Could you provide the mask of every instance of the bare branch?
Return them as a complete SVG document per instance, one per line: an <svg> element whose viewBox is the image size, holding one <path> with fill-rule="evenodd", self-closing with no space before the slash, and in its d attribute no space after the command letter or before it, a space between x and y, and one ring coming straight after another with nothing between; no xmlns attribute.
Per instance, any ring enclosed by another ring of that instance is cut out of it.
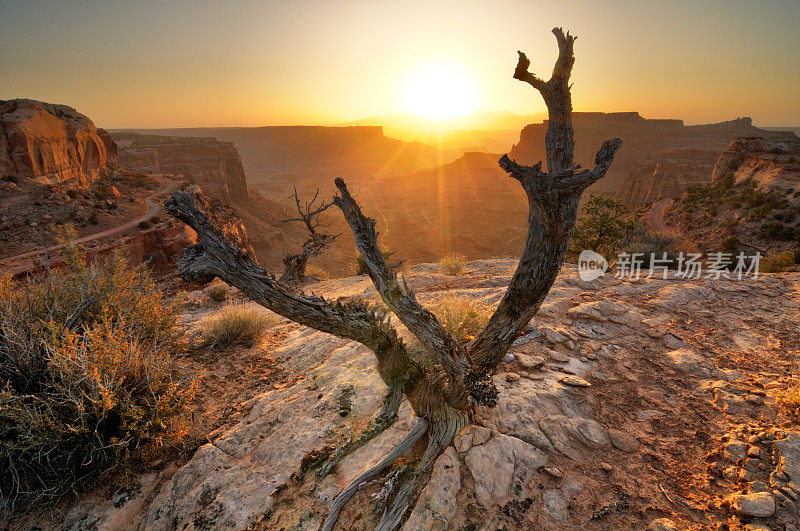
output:
<svg viewBox="0 0 800 531"><path fill-rule="evenodd" d="M547 173L541 171L541 162L529 168L503 156L498 165L521 183L527 194L529 203L528 235L520 261L503 298L485 328L468 347L470 358L475 369L489 371L494 369L517 336L539 309L560 270L576 220L579 198L584 189L604 176L621 144L621 140L615 138L604 143L597 155L594 169L577 172L580 167L573 162L574 142L571 118L572 108L569 80L574 62L573 44L576 38L558 28L553 28L560 52L551 79L542 85L541 81L526 72L530 62L522 52L513 78L527 82L539 90L548 108L549 118L545 142Z"/></svg>
<svg viewBox="0 0 800 531"><path fill-rule="evenodd" d="M460 388L463 377L469 367L465 352L455 339L441 324L432 313L418 303L412 291L406 286L401 286L394 270L388 267L386 260L378 245L374 219L364 216L359 206L350 194L343 180L337 177L335 184L341 194L334 197L334 202L342 211L355 237L356 244L368 268L370 277L383 300L402 322L421 342L431 354L435 356L453 380L453 384Z"/></svg>
<svg viewBox="0 0 800 531"><path fill-rule="evenodd" d="M304 279L308 260L321 254L323 250L340 235L334 235L322 234L316 231L321 225L319 218L320 214L332 206L332 202L322 202L317 208L313 207L319 196L319 188L315 193L311 201L306 201L304 207L301 202L295 186L292 196L295 200L297 210L300 216L299 218L292 218L281 220L285 222L302 222L306 227L310 235L303 245L301 253L293 255L287 255L283 260L285 268L279 280L284 283L289 284L300 283Z"/></svg>
<svg viewBox="0 0 800 531"><path fill-rule="evenodd" d="M212 223L206 214L198 209L194 196L188 192L175 191L165 203L167 212L187 224L197 233L198 243L186 249L178 262L179 271L185 280L207 283L217 277L236 287L257 303L286 318L314 329L359 342L371 349L377 356L379 374L390 387L398 386L405 387L421 376L421 368L409 357L404 344L393 327L387 322L385 315L375 311L364 303L349 303L329 302L318 296L308 296L293 293L277 280L271 272L257 265L246 253L230 244L223 235Z"/></svg>
<svg viewBox="0 0 800 531"><path fill-rule="evenodd" d="M614 159L615 154L621 145L623 141L617 137L604 142L597 154L595 158L595 162L596 166L591 170L584 170L578 173L565 176L559 180L558 185L559 191L563 193L581 193L592 184L602 178L606 173Z"/></svg>
<svg viewBox="0 0 800 531"><path fill-rule="evenodd" d="M525 53L518 51L518 62L513 77L518 80L525 82L541 92L546 91L547 87L544 81L528 71L529 66L531 64Z"/></svg>

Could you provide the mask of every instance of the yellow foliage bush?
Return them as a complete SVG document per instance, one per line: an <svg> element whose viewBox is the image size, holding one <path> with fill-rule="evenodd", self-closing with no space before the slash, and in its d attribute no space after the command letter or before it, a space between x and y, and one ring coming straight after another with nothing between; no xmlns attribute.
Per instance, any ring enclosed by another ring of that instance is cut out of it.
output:
<svg viewBox="0 0 800 531"><path fill-rule="evenodd" d="M79 483L119 465L138 447L161 444L187 432L186 417L198 386L199 376L183 382L173 379L171 354L181 333L177 325L179 310L177 299L164 296L147 270L129 268L121 251L103 262L88 262L79 248L69 244L64 253L64 268L47 271L42 277L19 284L6 275L0 278L0 528L12 512L40 502L46 502L73 490Z"/></svg>
<svg viewBox="0 0 800 531"><path fill-rule="evenodd" d="M482 303L456 296L444 296L437 299L428 305L428 309L435 314L444 327L457 339L461 342L466 342L472 340L486 325L493 312L492 308Z"/></svg>
<svg viewBox="0 0 800 531"><path fill-rule="evenodd" d="M444 273L450 276L456 276L460 274L466 264L466 259L464 255L458 254L453 254L441 259L441 266Z"/></svg>

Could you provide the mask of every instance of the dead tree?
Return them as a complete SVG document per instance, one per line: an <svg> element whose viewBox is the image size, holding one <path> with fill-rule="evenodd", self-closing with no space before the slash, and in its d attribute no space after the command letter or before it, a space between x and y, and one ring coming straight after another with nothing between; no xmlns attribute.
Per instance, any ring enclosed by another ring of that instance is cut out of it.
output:
<svg viewBox="0 0 800 531"><path fill-rule="evenodd" d="M339 235L331 235L317 231L322 224L319 218L322 213L332 206L332 202L323 202L318 206L314 206L318 197L319 189L311 200L302 205L295 187L292 197L294 198L299 217L282 220L284 222L302 222L305 226L309 233L309 237L303 244L302 251L298 254L286 256L283 261L285 268L279 279L282 283L293 284L301 283L305 279L308 260L322 253Z"/></svg>
<svg viewBox="0 0 800 531"><path fill-rule="evenodd" d="M503 156L498 163L525 189L529 204L528 233L524 251L506 292L484 330L468 344L460 344L427 309L420 305L405 282L400 282L380 250L374 220L365 216L342 179L334 180L339 193L332 202L341 209L355 237L356 244L369 270L369 275L383 301L405 327L418 338L425 351L412 355L384 314L361 302L340 303L294 293L267 271L257 266L243 253L229 244L196 207L190 195L176 192L167 206L169 212L192 227L198 233L198 243L187 250L177 264L183 277L207 283L218 276L274 312L309 327L362 343L376 354L378 372L390 391L380 417L393 421L403 396L407 399L419 420L403 441L376 466L364 472L336 497L323 529L332 529L343 506L362 484L379 475L424 436L427 445L410 478L395 489L377 528L397 529L427 478L434 462L461 429L470 424L475 404L494 406L498 394L490 377L511 345L538 310L560 270L576 219L579 199L585 189L605 175L621 142L616 138L605 142L597 153L594 168L582 170L573 161L572 109L569 79L574 61L573 49L574 37L558 28L553 29L560 50L551 78L546 82L527 71L531 63L521 51L514 78L527 82L541 93L549 109L549 123L546 139L547 172L540 163L525 167Z"/></svg>

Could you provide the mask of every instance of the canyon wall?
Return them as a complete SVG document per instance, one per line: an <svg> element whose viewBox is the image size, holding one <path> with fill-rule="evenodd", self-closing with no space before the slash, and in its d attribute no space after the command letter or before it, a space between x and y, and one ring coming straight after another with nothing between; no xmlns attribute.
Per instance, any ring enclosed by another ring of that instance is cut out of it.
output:
<svg viewBox="0 0 800 531"><path fill-rule="evenodd" d="M25 99L0 100L0 175L11 175L21 179L32 179L44 184L70 182L79 187L86 187L116 164L116 146L110 135L101 129L97 129L91 120L71 107Z"/></svg>
<svg viewBox="0 0 800 531"><path fill-rule="evenodd" d="M626 177L617 196L630 208L636 209L648 203L663 198L676 196L693 184L708 183L721 150L713 148L681 148L664 151L654 159L636 163Z"/></svg>
<svg viewBox="0 0 800 531"><path fill-rule="evenodd" d="M191 183L199 185L211 196L232 201L248 199L248 185L241 159L238 152L232 143L198 139L198 143L165 144L131 148L123 146L119 153L119 164L124 167L148 173L181 174Z"/></svg>
<svg viewBox="0 0 800 531"><path fill-rule="evenodd" d="M734 137L760 135L770 137L784 133L766 131L753 126L750 118L741 118L714 124L687 126L681 120L645 119L635 112L613 113L589 113L575 112L573 116L575 147L575 161L585 167L592 167L595 154L605 140L616 136L622 138L623 144L605 178L591 187L592 191L615 196L632 208L640 208L645 202L677 194L690 184L709 180L715 159L726 147ZM532 164L545 159L544 138L548 123L545 119L541 124L530 124L522 130L519 143L513 147L510 156L523 164Z"/></svg>
<svg viewBox="0 0 800 531"><path fill-rule="evenodd" d="M712 178L716 180L732 172L737 183L749 178L754 179L762 188L779 188L793 192L800 189L800 139L791 132L783 135L770 138L759 137L738 137L733 139L725 152L720 155L713 169Z"/></svg>

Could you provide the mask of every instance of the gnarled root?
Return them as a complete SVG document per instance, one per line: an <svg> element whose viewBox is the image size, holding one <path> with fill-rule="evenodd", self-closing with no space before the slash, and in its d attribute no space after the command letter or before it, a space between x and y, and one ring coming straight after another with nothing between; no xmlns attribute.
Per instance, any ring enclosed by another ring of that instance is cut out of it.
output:
<svg viewBox="0 0 800 531"><path fill-rule="evenodd" d="M381 411L377 417L370 423L370 427L354 441L351 436L347 443L337 448L336 452L328 459L320 469L319 474L320 478L325 478L330 472L340 461L365 444L373 439L395 423L398 417L397 415L404 396L400 387L392 386L385 398Z"/></svg>
<svg viewBox="0 0 800 531"><path fill-rule="evenodd" d="M390 466L416 443L428 430L428 421L424 419L419 419L415 425L399 444L382 460L377 464L364 472L352 481L333 501L330 512L322 528L323 531L331 531L333 528L344 506L356 493L361 485L377 476Z"/></svg>
<svg viewBox="0 0 800 531"><path fill-rule="evenodd" d="M412 479L400 486L394 498L382 517L376 529L380 531L393 531L399 527L413 500L426 482L436 460L452 442L461 429L469 424L469 416L465 414L452 416L434 423L429 433L430 438L423 457L415 469Z"/></svg>

